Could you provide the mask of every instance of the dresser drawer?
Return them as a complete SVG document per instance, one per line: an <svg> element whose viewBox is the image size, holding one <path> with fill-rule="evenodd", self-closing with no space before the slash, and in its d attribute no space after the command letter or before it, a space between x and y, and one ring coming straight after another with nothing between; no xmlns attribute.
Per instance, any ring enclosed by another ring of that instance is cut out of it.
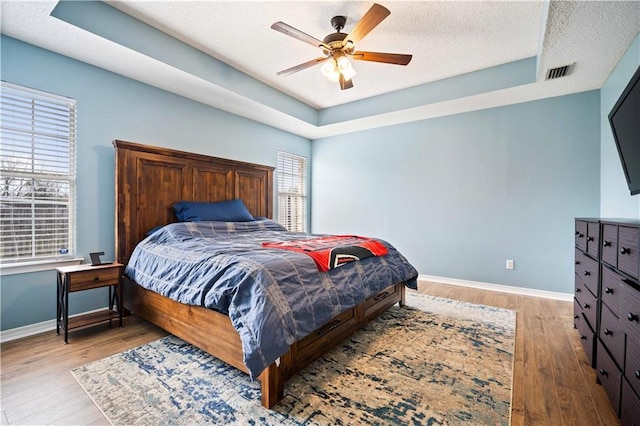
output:
<svg viewBox="0 0 640 426"><path fill-rule="evenodd" d="M594 366L594 342L595 342L594 338L595 336L589 324L581 313L578 313L579 318L574 318L574 323L580 336L581 342L587 356L590 366Z"/></svg>
<svg viewBox="0 0 640 426"><path fill-rule="evenodd" d="M585 255L584 255L582 259L582 267L580 273L580 275L584 283L594 295L598 295L599 269L599 263L595 260Z"/></svg>
<svg viewBox="0 0 640 426"><path fill-rule="evenodd" d="M574 295L575 299L577 299L581 306L591 300L592 295L589 289L587 288L582 279L578 274L574 274L575 282L574 291Z"/></svg>
<svg viewBox="0 0 640 426"><path fill-rule="evenodd" d="M622 374L613 361L600 342L598 341L596 369L597 376L605 391L609 399L616 414L619 415L620 399L621 392Z"/></svg>
<svg viewBox="0 0 640 426"><path fill-rule="evenodd" d="M601 295L603 303L607 305L612 311L621 315L621 306L620 301L623 283L623 278L619 274L603 265L602 268L602 291Z"/></svg>
<svg viewBox="0 0 640 426"><path fill-rule="evenodd" d="M623 426L640 426L640 400L627 381L623 379L622 387L620 416L621 422Z"/></svg>
<svg viewBox="0 0 640 426"><path fill-rule="evenodd" d="M587 256L580 250L576 247L574 251L575 261L575 266L574 268L577 275L583 276L584 269L585 263L583 259L583 258Z"/></svg>
<svg viewBox="0 0 640 426"><path fill-rule="evenodd" d="M637 290L629 284L624 281L621 284L621 307L619 316L625 325L625 332L633 336L633 340L630 336L628 340L640 341L640 291Z"/></svg>
<svg viewBox="0 0 640 426"><path fill-rule="evenodd" d="M617 316L604 304L601 308L601 320L599 334L600 339L605 346L606 346L617 366L621 368L624 366L625 342L625 334L623 325Z"/></svg>
<svg viewBox="0 0 640 426"><path fill-rule="evenodd" d="M627 379L636 392L640 392L640 339L633 335L628 334L627 337L626 353L625 368L625 375Z"/></svg>
<svg viewBox="0 0 640 426"><path fill-rule="evenodd" d="M581 329L578 324L582 324L586 321L583 315L583 311L582 307L579 302L574 297L574 328L579 329Z"/></svg>
<svg viewBox="0 0 640 426"><path fill-rule="evenodd" d="M602 248L602 260L612 266L617 268L618 242L618 229L617 225L605 224L603 225Z"/></svg>
<svg viewBox="0 0 640 426"><path fill-rule="evenodd" d="M583 313L588 321L590 326L594 330L596 329L597 311L597 299L590 291L577 287L576 292L574 296L580 305ZM579 278L578 276L575 281L578 282Z"/></svg>
<svg viewBox="0 0 640 426"><path fill-rule="evenodd" d="M587 222L580 220L576 220L575 227L575 245L584 252L587 248Z"/></svg>
<svg viewBox="0 0 640 426"><path fill-rule="evenodd" d="M618 268L622 271L637 279L639 276L639 250L640 228L633 227L619 226L618 243L619 250L618 257Z"/></svg>
<svg viewBox="0 0 640 426"><path fill-rule="evenodd" d="M587 226L587 252L594 257L598 258L599 254L600 238L600 222L592 223L594 222L589 222Z"/></svg>
<svg viewBox="0 0 640 426"><path fill-rule="evenodd" d="M72 274L67 274L69 282L67 284L69 287L69 292L73 292L102 287L109 285L118 285L120 277L120 268L96 268L98 269L71 273Z"/></svg>

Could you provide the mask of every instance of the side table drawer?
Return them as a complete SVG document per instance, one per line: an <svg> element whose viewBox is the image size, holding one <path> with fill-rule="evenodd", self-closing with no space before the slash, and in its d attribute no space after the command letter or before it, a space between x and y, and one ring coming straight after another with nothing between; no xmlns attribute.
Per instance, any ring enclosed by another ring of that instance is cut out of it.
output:
<svg viewBox="0 0 640 426"><path fill-rule="evenodd" d="M110 327L113 319L118 319L119 327L123 327L123 297L122 280L123 264L116 262L97 265L83 264L57 267L56 314L56 334L60 334L62 328L64 332L64 344L68 343L69 330L96 324L108 321ZM69 318L70 293L106 287L108 291L107 307L99 310Z"/></svg>
<svg viewBox="0 0 640 426"><path fill-rule="evenodd" d="M95 288L104 287L108 285L118 285L120 277L120 272L119 268L111 268L107 269L102 269L90 270L69 274L69 291L72 292L85 290Z"/></svg>

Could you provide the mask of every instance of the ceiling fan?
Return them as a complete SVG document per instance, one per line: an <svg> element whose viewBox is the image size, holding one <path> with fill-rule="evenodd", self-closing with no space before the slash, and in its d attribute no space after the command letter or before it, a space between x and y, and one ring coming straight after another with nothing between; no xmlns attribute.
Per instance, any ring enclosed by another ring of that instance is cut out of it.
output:
<svg viewBox="0 0 640 426"><path fill-rule="evenodd" d="M328 35L321 41L281 21L274 23L271 28L282 33L317 47L321 49L324 56L317 58L278 72L277 75L289 75L321 63L325 63L321 69L322 74L330 80L339 82L341 89L344 90L353 87L351 78L356 74L348 59L350 57L355 60L377 62L400 65L406 65L412 60L412 55L404 54L359 51L355 51L355 44L361 40L390 14L389 10L378 4L373 4L348 35L340 32L346 24L346 16L336 16L331 19L331 25L337 32Z"/></svg>

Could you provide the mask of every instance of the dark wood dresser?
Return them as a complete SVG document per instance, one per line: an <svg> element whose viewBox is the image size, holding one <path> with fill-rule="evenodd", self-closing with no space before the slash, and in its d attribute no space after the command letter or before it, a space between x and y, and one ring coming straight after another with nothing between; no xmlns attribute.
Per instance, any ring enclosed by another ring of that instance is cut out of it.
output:
<svg viewBox="0 0 640 426"><path fill-rule="evenodd" d="M603 386L614 409L620 418L623 425L640 425L640 346L640 221L636 220L592 218L577 218L575 222L575 270L574 325L580 334L583 345L592 367L596 368L598 380Z"/></svg>

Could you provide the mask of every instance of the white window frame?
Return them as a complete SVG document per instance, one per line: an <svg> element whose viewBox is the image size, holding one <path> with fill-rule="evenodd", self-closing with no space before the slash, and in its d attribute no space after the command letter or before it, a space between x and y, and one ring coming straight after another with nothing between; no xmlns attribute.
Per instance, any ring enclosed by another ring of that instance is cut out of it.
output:
<svg viewBox="0 0 640 426"><path fill-rule="evenodd" d="M69 98L1 81L0 108L2 116L0 124L0 184L5 184L5 179L33 179L39 183L45 183L45 188L63 187L65 197L51 200L46 197L17 195L9 196L0 190L0 204L17 203L31 205L31 230L23 236L31 239L31 251L16 254L0 251L1 274L5 275L51 269L60 265L78 263L83 259L75 257L76 245L76 100ZM47 204L55 206L53 211L47 211L56 220L62 219L65 224L63 229L54 224L48 224L55 238L63 237L66 243L64 247L37 250L35 242L43 243L47 237L37 234L36 221L42 218L35 214ZM0 228L0 237L4 239L16 234L5 221ZM24 162L28 167L12 167L19 162ZM60 217L60 206L66 207Z"/></svg>
<svg viewBox="0 0 640 426"><path fill-rule="evenodd" d="M308 180L308 161L306 157L301 156L282 151L279 151L277 164L278 184L278 222L290 231L295 232L308 232L307 215L308 217L308 198L307 194Z"/></svg>

